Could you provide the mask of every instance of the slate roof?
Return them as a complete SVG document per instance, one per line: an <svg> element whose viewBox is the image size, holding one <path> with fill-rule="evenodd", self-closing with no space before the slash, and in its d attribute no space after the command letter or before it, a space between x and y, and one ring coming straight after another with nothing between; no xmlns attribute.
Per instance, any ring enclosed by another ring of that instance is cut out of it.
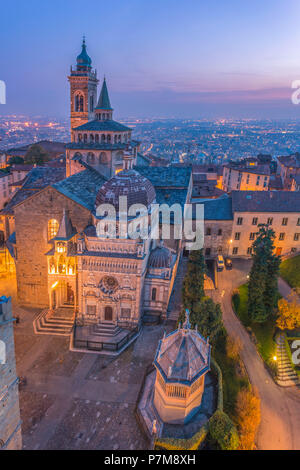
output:
<svg viewBox="0 0 300 470"><path fill-rule="evenodd" d="M112 110L108 93L105 77L103 83L102 88L100 94L98 103L95 109L95 110L99 109L108 110Z"/></svg>
<svg viewBox="0 0 300 470"><path fill-rule="evenodd" d="M158 189L155 188L156 192L156 200L158 204L167 204L170 206L176 203L181 205L182 209L186 202L187 196L187 189L166 188L162 188Z"/></svg>
<svg viewBox="0 0 300 470"><path fill-rule="evenodd" d="M300 191L232 191L232 207L234 212L281 212L285 213L290 212L300 212Z"/></svg>
<svg viewBox="0 0 300 470"><path fill-rule="evenodd" d="M71 199L75 202L81 205L92 212L94 212L94 205L97 193L101 186L105 183L106 179L95 170L87 168L81 172L75 174L51 186L67 197Z"/></svg>
<svg viewBox="0 0 300 470"><path fill-rule="evenodd" d="M149 179L156 189L159 188L188 188L191 176L191 168L162 167L158 167L136 166L135 168L138 172L144 176Z"/></svg>
<svg viewBox="0 0 300 470"><path fill-rule="evenodd" d="M295 168L299 168L300 166L300 153L296 152L297 153L287 156L282 156L278 157L278 161L285 166L287 166Z"/></svg>
<svg viewBox="0 0 300 470"><path fill-rule="evenodd" d="M21 188L15 193L6 206L2 209L1 214L6 215L13 215L15 206L34 194L38 192L44 188L65 178L65 168L34 167L27 175Z"/></svg>
<svg viewBox="0 0 300 470"><path fill-rule="evenodd" d="M60 240L66 240L66 241L70 239L77 233L75 228L73 226L70 218L68 212L67 212L64 207L63 212L63 214L59 227L57 234L54 239L59 241Z"/></svg>
<svg viewBox="0 0 300 470"><path fill-rule="evenodd" d="M190 329L188 324L164 337L159 343L154 362L154 364L163 376L166 382L173 382L186 384L190 385L202 375L210 369L210 355L211 349L209 343L195 330Z"/></svg>
<svg viewBox="0 0 300 470"><path fill-rule="evenodd" d="M248 166L244 164L237 162L238 163L232 162L234 163L229 163L224 165L225 168L231 169L237 171L261 175L270 175L270 168L268 164L259 164L256 166Z"/></svg>
<svg viewBox="0 0 300 470"><path fill-rule="evenodd" d="M151 159L150 159L144 155L143 155L139 153L137 155L137 166L149 166L149 165L151 161Z"/></svg>
<svg viewBox="0 0 300 470"><path fill-rule="evenodd" d="M96 119L91 121L90 121L78 127L74 128L74 130L79 131L109 131L122 132L131 131L132 129L116 121L112 120L108 120L102 121Z"/></svg>
<svg viewBox="0 0 300 470"><path fill-rule="evenodd" d="M232 199L226 194L216 199L201 199L197 200L197 204L204 204L204 220L233 220L232 205ZM193 215L195 218L195 212L193 209Z"/></svg>

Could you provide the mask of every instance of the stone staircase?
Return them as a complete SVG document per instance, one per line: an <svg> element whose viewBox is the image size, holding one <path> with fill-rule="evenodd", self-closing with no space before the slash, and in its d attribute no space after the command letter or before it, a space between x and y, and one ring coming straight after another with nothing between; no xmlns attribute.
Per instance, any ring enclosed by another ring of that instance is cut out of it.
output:
<svg viewBox="0 0 300 470"><path fill-rule="evenodd" d="M99 336L109 336L107 337L115 336L121 332L121 328L116 325L112 323L101 323L103 324L98 324L91 326L91 334Z"/></svg>
<svg viewBox="0 0 300 470"><path fill-rule="evenodd" d="M167 311L167 321L177 322L181 309L181 302L182 304L181 296L182 286L185 275L187 270L188 258L182 256L179 262L178 267L176 278L173 287L172 294L171 294Z"/></svg>
<svg viewBox="0 0 300 470"><path fill-rule="evenodd" d="M287 387L294 386L299 386L299 379L291 364L290 359L286 351L285 340L284 333L277 334L276 341L277 346L276 349L278 365L278 370L277 383L281 386Z"/></svg>
<svg viewBox="0 0 300 470"><path fill-rule="evenodd" d="M54 311L54 312L47 309L42 311L41 314L36 317L33 322L33 326L35 334L44 335L70 336L73 328L74 320L74 313L72 309L68 308L61 307Z"/></svg>

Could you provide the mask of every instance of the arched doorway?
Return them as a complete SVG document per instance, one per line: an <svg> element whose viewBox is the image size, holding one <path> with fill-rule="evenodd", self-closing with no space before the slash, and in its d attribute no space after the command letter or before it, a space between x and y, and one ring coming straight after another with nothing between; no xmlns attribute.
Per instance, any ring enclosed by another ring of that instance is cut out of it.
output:
<svg viewBox="0 0 300 470"><path fill-rule="evenodd" d="M104 310L104 320L109 322L110 320L110 323L113 319L113 311L112 307L108 306L106 306Z"/></svg>

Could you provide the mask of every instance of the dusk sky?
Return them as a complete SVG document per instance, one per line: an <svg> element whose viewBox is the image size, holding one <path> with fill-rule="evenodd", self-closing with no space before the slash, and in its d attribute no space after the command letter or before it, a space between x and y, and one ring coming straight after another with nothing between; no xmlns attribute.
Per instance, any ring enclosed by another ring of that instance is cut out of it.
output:
<svg viewBox="0 0 300 470"><path fill-rule="evenodd" d="M13 2L2 1L0 39L1 46L0 65L0 79L7 83L7 105L0 105L0 114L24 113L67 118L69 114L69 92L67 78L71 64L75 65L76 57L80 52L83 33L85 34L89 54L101 80L106 75L110 94L116 117L191 117L195 118L230 117L250 117L261 118L300 117L300 106L291 105L291 82L300 78L300 0L217 0L209 2L201 0L88 0L66 0L60 1L18 0Z"/></svg>

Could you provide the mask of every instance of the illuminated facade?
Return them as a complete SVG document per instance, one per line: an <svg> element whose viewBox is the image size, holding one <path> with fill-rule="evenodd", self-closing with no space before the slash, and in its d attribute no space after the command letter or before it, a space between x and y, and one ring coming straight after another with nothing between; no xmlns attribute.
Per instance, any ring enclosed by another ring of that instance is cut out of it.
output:
<svg viewBox="0 0 300 470"><path fill-rule="evenodd" d="M76 70L71 69L71 74L69 78L71 93L71 142L67 146L66 157L67 161L66 174L69 176L84 169L86 164L90 165L108 178L123 168L123 153L130 147L133 153L135 165L140 144L131 138L132 130L126 126L113 120L113 110L111 106L105 77L97 103L97 81L96 73L91 70L92 61L87 54L85 41L82 46L82 52L77 58Z"/></svg>

